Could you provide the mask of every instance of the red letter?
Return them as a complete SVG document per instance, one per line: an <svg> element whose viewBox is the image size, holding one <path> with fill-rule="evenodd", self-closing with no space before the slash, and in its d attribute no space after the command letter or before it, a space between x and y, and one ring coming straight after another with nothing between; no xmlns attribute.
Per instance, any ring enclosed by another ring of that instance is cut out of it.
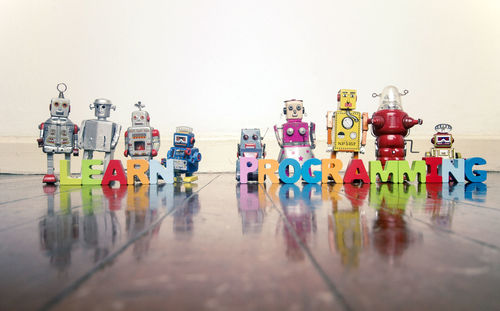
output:
<svg viewBox="0 0 500 311"><path fill-rule="evenodd" d="M120 160L111 160L108 165L101 184L104 185L109 185L111 181L118 181L121 185L125 185L127 184L127 180L122 164Z"/></svg>

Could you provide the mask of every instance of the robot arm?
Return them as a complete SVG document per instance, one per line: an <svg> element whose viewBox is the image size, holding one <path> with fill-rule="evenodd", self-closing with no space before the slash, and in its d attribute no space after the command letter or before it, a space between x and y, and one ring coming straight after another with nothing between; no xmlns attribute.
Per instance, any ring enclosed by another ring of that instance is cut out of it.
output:
<svg viewBox="0 0 500 311"><path fill-rule="evenodd" d="M420 125L424 122L420 119L418 119L416 120L408 116L406 116L403 120L403 124L406 129L408 129L418 124Z"/></svg>
<svg viewBox="0 0 500 311"><path fill-rule="evenodd" d="M174 151L175 153L175 148L173 147L171 147L167 153L167 159L173 159Z"/></svg>
<svg viewBox="0 0 500 311"><path fill-rule="evenodd" d="M79 133L78 142L78 147L79 149L83 149L83 139L85 130L86 120L82 121Z"/></svg>
<svg viewBox="0 0 500 311"><path fill-rule="evenodd" d="M160 148L160 134L158 130L157 129L153 129L152 132L152 147L151 156L153 157L157 156L159 148Z"/></svg>
<svg viewBox="0 0 500 311"><path fill-rule="evenodd" d="M335 112L331 111L328 111L326 116L327 130L327 146L328 144L327 152L331 152L332 150L332 142L333 144L332 137L332 132L335 116Z"/></svg>
<svg viewBox="0 0 500 311"><path fill-rule="evenodd" d="M370 120L370 117L367 122L369 124L373 124L371 125L375 127L378 128L384 127L383 126L385 122L384 118L381 116L373 116Z"/></svg>
<svg viewBox="0 0 500 311"><path fill-rule="evenodd" d="M362 137L361 142L360 153L364 154L365 152L365 148L367 136L368 126L368 113L364 112L362 114Z"/></svg>
<svg viewBox="0 0 500 311"><path fill-rule="evenodd" d="M115 130L111 143L111 149L114 149L116 146L118 142L120 135L121 129L121 125L114 123L113 125L115 129Z"/></svg>
<svg viewBox="0 0 500 311"><path fill-rule="evenodd" d="M129 143L128 131L125 131L124 136L124 156L127 157L128 157L129 151L128 145Z"/></svg>
<svg viewBox="0 0 500 311"><path fill-rule="evenodd" d="M315 147L315 142L316 138L315 131L315 124L314 122L310 122L310 129L309 131L311 143L311 148L314 149Z"/></svg>
<svg viewBox="0 0 500 311"><path fill-rule="evenodd" d="M282 149L283 145L283 141L279 133L279 130L282 130L282 128L278 128L275 124L274 127L274 129L276 137L278 144Z"/></svg>
<svg viewBox="0 0 500 311"><path fill-rule="evenodd" d="M189 161L194 164L194 163L202 161L201 160L201 154L197 148L193 148L189 158Z"/></svg>
<svg viewBox="0 0 500 311"><path fill-rule="evenodd" d="M38 127L40 131L39 136L38 140L37 138L38 147L41 148L43 147L43 135L44 123L41 123Z"/></svg>
<svg viewBox="0 0 500 311"><path fill-rule="evenodd" d="M73 156L77 156L79 155L78 142L78 137L79 129L77 125L75 124L74 123L73 141Z"/></svg>

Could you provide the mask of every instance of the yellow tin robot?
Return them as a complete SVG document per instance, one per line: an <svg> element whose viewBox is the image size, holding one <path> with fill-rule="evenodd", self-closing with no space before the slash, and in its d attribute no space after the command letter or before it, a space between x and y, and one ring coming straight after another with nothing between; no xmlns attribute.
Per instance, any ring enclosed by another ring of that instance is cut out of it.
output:
<svg viewBox="0 0 500 311"><path fill-rule="evenodd" d="M434 147L430 151L425 153L425 157L439 157L453 159L458 158L462 158L462 155L453 148L454 139L451 133L448 133L452 130L452 126L448 124L439 124L434 127L437 133L433 135L431 142Z"/></svg>
<svg viewBox="0 0 500 311"><path fill-rule="evenodd" d="M331 158L336 158L336 152L352 152L354 160L358 158L360 152L364 154L366 142L366 136L368 129L368 113L361 113L353 110L356 108L357 94L356 90L344 89L340 89L337 95L338 111L328 111L326 116L327 120L327 141L328 147L327 152L331 152Z"/></svg>

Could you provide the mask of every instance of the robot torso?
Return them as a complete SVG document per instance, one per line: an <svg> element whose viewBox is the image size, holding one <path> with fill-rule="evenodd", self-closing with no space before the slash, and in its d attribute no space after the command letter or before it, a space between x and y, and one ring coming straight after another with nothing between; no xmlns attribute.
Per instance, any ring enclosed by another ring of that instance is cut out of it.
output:
<svg viewBox="0 0 500 311"><path fill-rule="evenodd" d="M52 117L43 123L43 152L48 153L72 153L74 148L76 148L73 137L77 130L75 124L67 118Z"/></svg>

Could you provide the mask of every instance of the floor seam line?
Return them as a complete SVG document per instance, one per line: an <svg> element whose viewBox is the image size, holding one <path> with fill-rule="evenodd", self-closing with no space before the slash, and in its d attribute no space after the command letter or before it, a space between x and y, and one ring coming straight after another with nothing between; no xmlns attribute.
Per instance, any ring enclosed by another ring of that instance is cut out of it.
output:
<svg viewBox="0 0 500 311"><path fill-rule="evenodd" d="M79 278L66 287L41 307L39 310L49 310L55 306L76 290L96 273L121 254L130 246L147 233L153 228L160 224L165 218L173 213L179 207L183 206L193 197L219 177L221 175L217 175L203 186L184 199L181 204L180 204L164 214L148 227L144 229L111 254L106 257L94 266Z"/></svg>
<svg viewBox="0 0 500 311"><path fill-rule="evenodd" d="M352 310L344 297L337 288L333 282L324 271L321 266L317 261L307 246L301 241L296 232L291 225L288 220L282 212L276 205L271 197L263 185L259 183L259 186L263 188L268 198L271 202L273 207L278 213L290 232L291 232L294 239L306 254L316 271L320 276L326 284L330 291L339 302L345 310Z"/></svg>

